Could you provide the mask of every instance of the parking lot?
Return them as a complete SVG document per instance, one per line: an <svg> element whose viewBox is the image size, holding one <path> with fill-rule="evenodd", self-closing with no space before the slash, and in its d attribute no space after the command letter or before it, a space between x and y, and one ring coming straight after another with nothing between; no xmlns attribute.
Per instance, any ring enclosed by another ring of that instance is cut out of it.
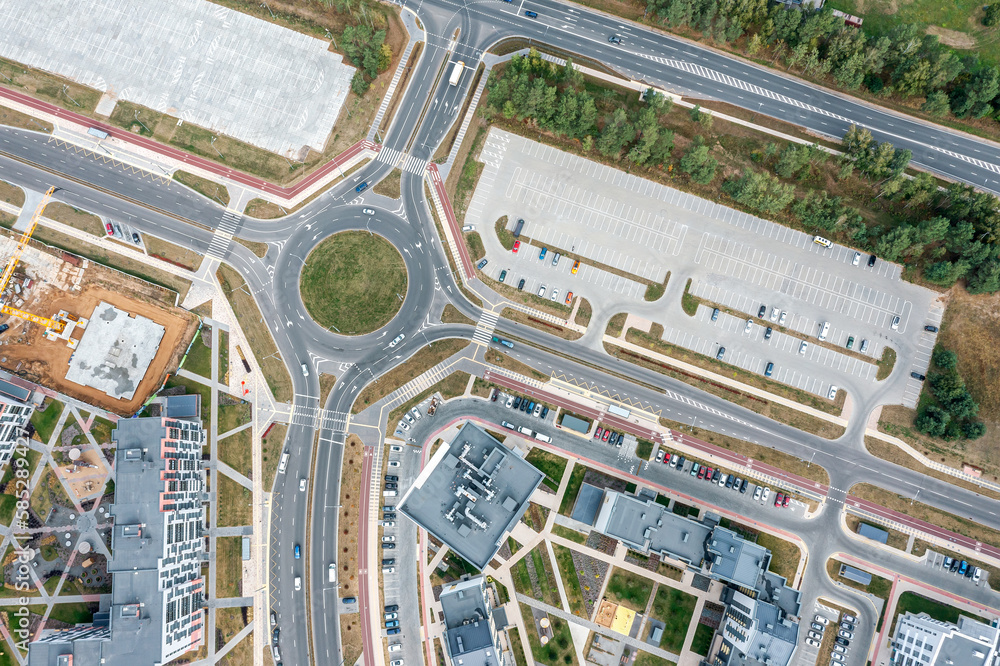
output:
<svg viewBox="0 0 1000 666"><path fill-rule="evenodd" d="M823 321L832 325L826 341L838 346L855 337L854 352L860 353L861 339L869 342L865 353L876 362L887 345L898 353L888 401L897 400L913 407L922 385L908 373L926 374L934 336L924 332L924 325L939 326L944 308L935 292L902 280L902 267L876 258L870 266L868 255L843 246L816 244L813 236L493 128L481 154L486 166L465 220L478 226L487 245L488 273L494 277L505 268L513 269L514 285L524 276L526 289L556 286L564 298L568 284L555 282L537 260L537 247L524 258L500 259L490 247L490 227L500 215L507 214L510 227L519 217L526 221L524 233L535 243L553 245L647 279L661 281L669 270L673 280L692 279L691 293L752 316L762 302L789 312L789 329L814 337ZM815 348L779 373L779 380L823 395L830 385L846 385L862 394L874 382L875 367L834 351ZM708 331L704 318L662 320L646 310L642 315L674 329L664 338L701 353L712 354L718 331ZM606 309L638 300L630 288L606 276L595 283L618 300L596 299ZM737 363L751 370L769 362L737 345ZM777 335L772 339L773 353L785 353L792 339ZM536 261L536 270L520 270Z"/></svg>
<svg viewBox="0 0 1000 666"><path fill-rule="evenodd" d="M516 288L521 278L525 279L524 291L537 294L540 286L545 286L547 299L551 297L553 289L558 289L558 300L561 304L571 290L575 296L587 297L599 289L623 299L639 302L643 301L646 285L586 264L581 264L576 275L572 274L573 260L562 257L556 266L552 265L553 251L547 251L545 258L539 260L540 246L522 242L517 253L506 251L497 242L493 252L488 252L487 257L489 262L482 272L498 281L502 271L507 270L504 283Z"/></svg>

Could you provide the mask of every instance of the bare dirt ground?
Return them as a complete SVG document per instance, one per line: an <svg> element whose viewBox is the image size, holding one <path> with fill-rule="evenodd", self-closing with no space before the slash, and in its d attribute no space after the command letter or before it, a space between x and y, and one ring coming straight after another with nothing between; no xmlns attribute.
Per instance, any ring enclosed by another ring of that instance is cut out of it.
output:
<svg viewBox="0 0 1000 666"><path fill-rule="evenodd" d="M90 264L85 270L79 292L63 291L46 282L33 289L22 309L44 316L52 316L63 309L80 318L89 318L100 301L105 301L131 314L144 316L164 326L165 332L159 350L131 401L117 400L97 390L67 381L65 376L72 351L63 340L50 341L43 338L44 330L41 326L12 318L4 319L12 327L0 350L0 366L26 379L122 415L134 414L150 394L160 387L167 374L175 370L196 329L197 319L194 315L164 302L167 297L165 290L104 267ZM56 257L42 255L57 263L64 263ZM81 332L73 334L76 339L82 336Z"/></svg>

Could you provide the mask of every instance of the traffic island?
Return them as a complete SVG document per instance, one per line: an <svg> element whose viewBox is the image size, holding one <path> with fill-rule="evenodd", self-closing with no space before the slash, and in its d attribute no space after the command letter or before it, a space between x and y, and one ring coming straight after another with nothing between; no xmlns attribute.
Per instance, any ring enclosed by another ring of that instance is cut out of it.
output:
<svg viewBox="0 0 1000 666"><path fill-rule="evenodd" d="M405 263L399 252L383 237L363 231L349 231L336 234L321 242L306 258L301 277L300 288L302 299L310 316L323 327L343 335L361 335L373 332L385 326L398 312L405 297L407 286L407 275Z"/></svg>

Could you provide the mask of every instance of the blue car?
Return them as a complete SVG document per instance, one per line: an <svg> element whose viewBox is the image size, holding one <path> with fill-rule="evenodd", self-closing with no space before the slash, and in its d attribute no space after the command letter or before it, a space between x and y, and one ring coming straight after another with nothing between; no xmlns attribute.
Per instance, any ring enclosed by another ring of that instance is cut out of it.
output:
<svg viewBox="0 0 1000 666"><path fill-rule="evenodd" d="M532 11L525 11L524 14L526 17L533 18L537 18L538 14L536 12Z"/></svg>
<svg viewBox="0 0 1000 666"><path fill-rule="evenodd" d="M542 247L539 254L539 260L544 260L545 257L547 252L547 248L546 247Z"/></svg>
<svg viewBox="0 0 1000 666"><path fill-rule="evenodd" d="M396 628L400 625L399 624L398 620L392 620L386 622L386 628Z"/></svg>
<svg viewBox="0 0 1000 666"><path fill-rule="evenodd" d="M401 630L398 628L391 628L387 630L387 635L396 635L400 634Z"/></svg>
<svg viewBox="0 0 1000 666"><path fill-rule="evenodd" d="M294 549L294 558L296 559L300 559L301 553L299 544L295 544Z"/></svg>
<svg viewBox="0 0 1000 666"><path fill-rule="evenodd" d="M359 193L367 189L368 185L367 181L360 183L356 188L356 192Z"/></svg>

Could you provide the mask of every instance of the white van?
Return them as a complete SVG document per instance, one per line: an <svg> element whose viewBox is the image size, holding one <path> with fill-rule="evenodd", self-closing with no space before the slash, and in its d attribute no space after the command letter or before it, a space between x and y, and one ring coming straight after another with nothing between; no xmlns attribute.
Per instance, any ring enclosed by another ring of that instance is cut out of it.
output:
<svg viewBox="0 0 1000 666"><path fill-rule="evenodd" d="M281 473L285 473L286 471L287 463L290 455L287 451L283 453L279 463L278 472Z"/></svg>
<svg viewBox="0 0 1000 666"><path fill-rule="evenodd" d="M336 569L336 562L330 562L328 569L328 581L331 583L336 583L337 574Z"/></svg>
<svg viewBox="0 0 1000 666"><path fill-rule="evenodd" d="M305 363L301 364L301 369L304 376L307 377L309 376L309 371L307 366Z"/></svg>
<svg viewBox="0 0 1000 666"><path fill-rule="evenodd" d="M540 433L535 433L534 437L538 440L547 443L551 443L552 439L550 436Z"/></svg>
<svg viewBox="0 0 1000 666"><path fill-rule="evenodd" d="M818 338L819 340L824 341L826 340L828 333L830 329L830 324L828 321L822 323L820 332Z"/></svg>
<svg viewBox="0 0 1000 666"><path fill-rule="evenodd" d="M817 235L813 237L813 242L826 248L832 247L833 243L827 239Z"/></svg>
<svg viewBox="0 0 1000 666"><path fill-rule="evenodd" d="M383 496L386 497L395 497L398 495L398 491L394 490L384 490L383 492Z"/></svg>
<svg viewBox="0 0 1000 666"><path fill-rule="evenodd" d="M297 575L294 579L294 587L295 591L300 591L301 589L301 577Z"/></svg>

